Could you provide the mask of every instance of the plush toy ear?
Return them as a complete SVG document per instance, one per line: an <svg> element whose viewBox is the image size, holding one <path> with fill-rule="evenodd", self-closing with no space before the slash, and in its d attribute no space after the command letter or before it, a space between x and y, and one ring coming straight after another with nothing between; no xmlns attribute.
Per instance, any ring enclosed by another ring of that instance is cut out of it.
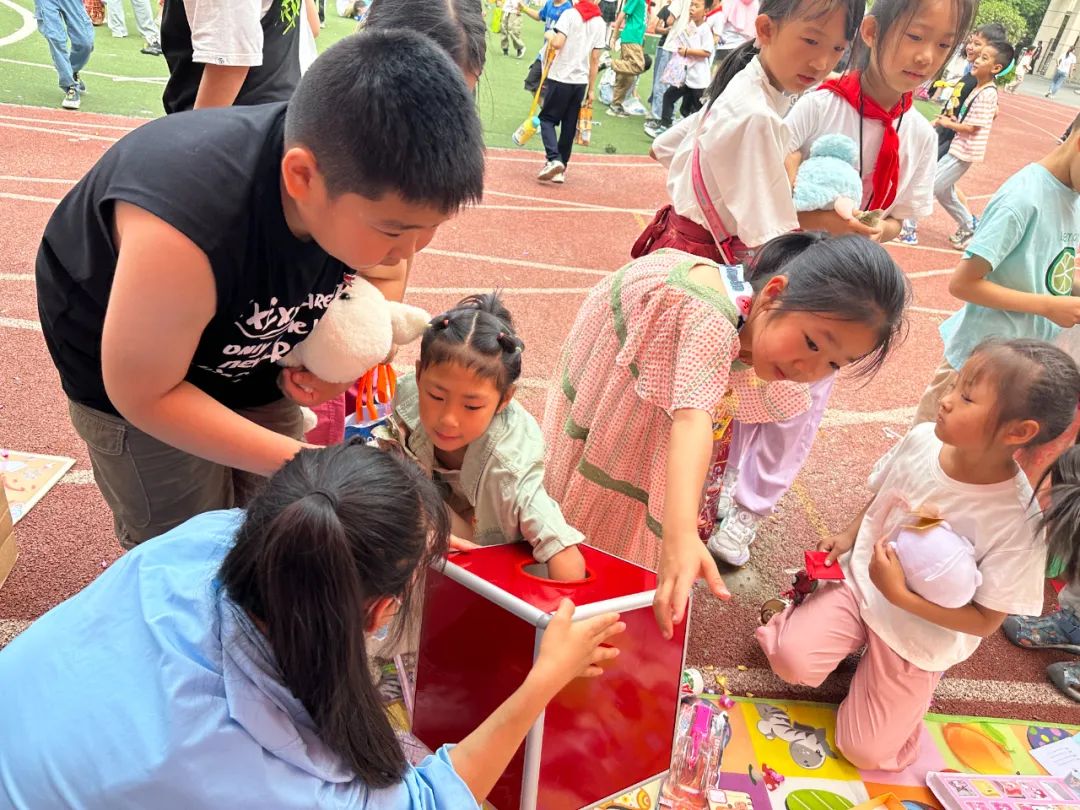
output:
<svg viewBox="0 0 1080 810"><path fill-rule="evenodd" d="M432 317L427 311L417 307L396 302L387 302L392 328L394 345L403 345L413 341L422 335Z"/></svg>

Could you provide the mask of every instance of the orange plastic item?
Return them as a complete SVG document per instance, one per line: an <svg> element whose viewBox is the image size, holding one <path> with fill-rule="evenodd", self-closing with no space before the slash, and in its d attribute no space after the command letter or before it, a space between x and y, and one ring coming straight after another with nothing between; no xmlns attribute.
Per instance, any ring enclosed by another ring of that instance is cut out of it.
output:
<svg viewBox="0 0 1080 810"><path fill-rule="evenodd" d="M379 364L363 374L358 381L358 394L356 402L356 418L358 422L363 421L363 412L366 407L368 420L372 421L378 418L377 404L390 404L396 392L396 373L390 364Z"/></svg>

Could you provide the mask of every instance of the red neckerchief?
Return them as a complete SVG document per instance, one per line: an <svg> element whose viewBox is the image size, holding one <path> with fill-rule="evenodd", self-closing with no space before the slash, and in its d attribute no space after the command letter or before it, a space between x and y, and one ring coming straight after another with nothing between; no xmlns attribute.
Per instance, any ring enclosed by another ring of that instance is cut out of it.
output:
<svg viewBox="0 0 1080 810"><path fill-rule="evenodd" d="M721 12L723 7L718 5L717 7L711 10L706 13L706 18L710 17Z"/></svg>
<svg viewBox="0 0 1080 810"><path fill-rule="evenodd" d="M590 19L601 16L601 12L598 6L590 0L579 0L574 6L579 12L584 22L588 22Z"/></svg>
<svg viewBox="0 0 1080 810"><path fill-rule="evenodd" d="M863 116L882 122L884 129L883 141L873 171L871 198L865 206L865 210L888 209L896 199L899 176L899 137L893 122L912 107L912 93L905 93L893 108L886 110L862 91L860 71L850 71L838 78L824 82L820 87L840 96Z"/></svg>

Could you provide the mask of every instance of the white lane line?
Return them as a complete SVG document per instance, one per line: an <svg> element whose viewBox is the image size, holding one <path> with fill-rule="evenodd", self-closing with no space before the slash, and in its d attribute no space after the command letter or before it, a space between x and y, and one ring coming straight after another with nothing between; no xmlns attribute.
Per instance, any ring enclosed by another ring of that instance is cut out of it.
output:
<svg viewBox="0 0 1080 810"><path fill-rule="evenodd" d="M508 296L521 295L552 295L583 294L590 291L592 287L555 287L551 288L537 287L529 288L499 287L500 292ZM406 289L408 294L449 295L470 295L476 293L476 288L470 287L418 287L410 286ZM4 274L0 274L1 281ZM34 278L30 274L28 278Z"/></svg>
<svg viewBox="0 0 1080 810"><path fill-rule="evenodd" d="M423 255L432 255L474 261L531 268L558 272L577 273L603 277L610 275L613 271L545 263L494 256L436 249L430 248L424 248Z"/></svg>
<svg viewBox="0 0 1080 810"><path fill-rule="evenodd" d="M24 176L4 175L0 175L0 181L36 183L55 184L73 186L79 180L73 180L53 178L43 178ZM0 116L0 120L7 117Z"/></svg>
<svg viewBox="0 0 1080 810"><path fill-rule="evenodd" d="M9 328L36 331L41 332L42 328L39 322L33 320L3 317L0 317L0 328Z"/></svg>
<svg viewBox="0 0 1080 810"><path fill-rule="evenodd" d="M95 479L92 470L73 470L64 475L57 484L60 485L91 485L95 483Z"/></svg>
<svg viewBox="0 0 1080 810"><path fill-rule="evenodd" d="M164 85L167 81L167 77L132 77L87 70L81 70L79 76L107 78L115 82L127 82L160 85ZM6 58L0 58L0 62L30 67L44 68L52 71L56 68L51 64L40 63Z"/></svg>
<svg viewBox="0 0 1080 810"><path fill-rule="evenodd" d="M886 243L885 247L903 248L909 250L938 252L947 254L953 256L958 260L963 257L963 253L954 249L949 249L918 245L908 245L894 241Z"/></svg>
<svg viewBox="0 0 1080 810"><path fill-rule="evenodd" d="M652 214L656 212L652 209L637 209L614 207L606 205L586 202L578 200L555 199L547 197L512 193L489 190L485 189L484 197L492 196L536 202L543 202L563 206L569 205L592 208L598 210L623 212L627 213Z"/></svg>
<svg viewBox="0 0 1080 810"><path fill-rule="evenodd" d="M952 274L954 272L954 268L943 269L915 272L906 274L908 279L916 279L940 276Z"/></svg>
<svg viewBox="0 0 1080 810"><path fill-rule="evenodd" d="M1061 133L1054 133L1027 120L1018 116L1003 111L999 113L1006 117L1014 119L1020 123L1038 130L1053 138L1055 142Z"/></svg>
<svg viewBox="0 0 1080 810"><path fill-rule="evenodd" d="M928 314L947 316L955 315L956 310L933 308L918 306L909 306L907 311Z"/></svg>
<svg viewBox="0 0 1080 810"><path fill-rule="evenodd" d="M133 129L130 125L122 126L116 125L100 124L81 117L77 118L38 118L15 115L0 114L0 120L28 123L38 123L54 125L59 124L66 126L119 130L125 134ZM68 112L68 117L72 114Z"/></svg>
<svg viewBox="0 0 1080 810"><path fill-rule="evenodd" d="M886 410L866 412L828 409L822 417L822 426L831 427L844 427L858 425L879 423L902 424L909 424L913 420L916 408L914 405Z"/></svg>
<svg viewBox="0 0 1080 810"><path fill-rule="evenodd" d="M0 281L6 281L29 282L33 281L34 277L34 274L28 273L0 273Z"/></svg>
<svg viewBox="0 0 1080 810"><path fill-rule="evenodd" d="M42 203L50 204L54 205L58 204L61 200L60 198L53 198L7 192L0 192L0 198L22 201Z"/></svg>
<svg viewBox="0 0 1080 810"><path fill-rule="evenodd" d="M473 206L469 209L498 210L529 212L562 213L598 213L602 214L615 213L624 213L645 215L645 212L626 209L590 207L552 206L528 206L518 205L481 204ZM650 211L646 214L650 216L655 212Z"/></svg>
<svg viewBox="0 0 1080 810"><path fill-rule="evenodd" d="M939 683L934 695L935 701L946 700L958 700L1044 706L1075 706L1073 702L1062 695L1048 683L1035 683L1012 681L955 678L946 676ZM735 695L751 694L762 699L769 699L768 694L796 695L800 697L816 695L815 699L820 700L823 696L821 691L806 687L792 686L781 680L770 669L754 668L741 671L733 667L718 667L710 666L703 672L707 680L721 674L726 676L728 689ZM835 683L825 688L825 692L831 697L843 691L843 683Z"/></svg>
<svg viewBox="0 0 1080 810"><path fill-rule="evenodd" d="M19 14L21 18L21 23L19 28L12 33L0 38L0 47L2 47L13 44L32 35L37 30L36 20L33 14L29 11L11 0L0 0L0 5L6 6Z"/></svg>
<svg viewBox="0 0 1080 810"><path fill-rule="evenodd" d="M608 168L623 168L627 167L636 168L646 168L654 165L658 170L663 170L659 163L643 161L639 162L601 161L574 160L574 168L586 166ZM487 154L487 160L504 162L527 163L538 165L542 165L543 161L540 153L536 152L537 157L516 157L502 156Z"/></svg>
<svg viewBox="0 0 1080 810"><path fill-rule="evenodd" d="M73 140L94 140L112 143L118 142L119 138L106 136L96 135L73 130L56 129L43 127L14 124L0 121L0 127L5 128L31 131L49 134L55 134L67 136Z"/></svg>

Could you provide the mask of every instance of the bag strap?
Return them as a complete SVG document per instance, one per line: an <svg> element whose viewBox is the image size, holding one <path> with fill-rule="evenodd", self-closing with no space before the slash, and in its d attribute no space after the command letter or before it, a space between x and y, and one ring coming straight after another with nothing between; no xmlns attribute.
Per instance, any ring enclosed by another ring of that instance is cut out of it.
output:
<svg viewBox="0 0 1080 810"><path fill-rule="evenodd" d="M982 94L986 90L994 84L992 82L973 95L969 95L961 109L958 115L958 121L963 122L978 96Z"/></svg>
<svg viewBox="0 0 1080 810"><path fill-rule="evenodd" d="M730 245L732 237L724 225L707 190L701 169L699 136L710 111L703 110L693 137L693 151L691 161L691 176L693 189L697 203L703 214L706 221L706 225L712 236L724 261L728 264L736 264Z"/></svg>

